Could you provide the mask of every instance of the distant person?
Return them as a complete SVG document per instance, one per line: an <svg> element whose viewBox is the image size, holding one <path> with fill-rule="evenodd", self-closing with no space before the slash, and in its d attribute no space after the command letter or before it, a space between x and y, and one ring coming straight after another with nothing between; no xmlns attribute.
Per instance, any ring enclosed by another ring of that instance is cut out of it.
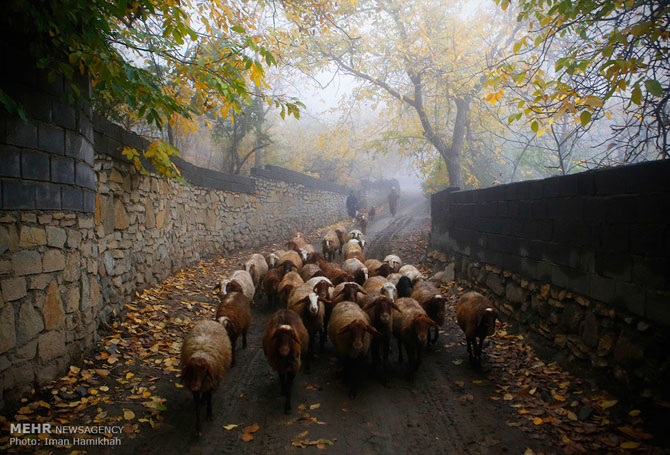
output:
<svg viewBox="0 0 670 455"><path fill-rule="evenodd" d="M376 214L376 210L375 206L371 206L371 207L369 210L368 215L369 221L374 221Z"/></svg>
<svg viewBox="0 0 670 455"><path fill-rule="evenodd" d="M392 216L395 216L397 208L397 202L400 196L399 195L395 187L392 187L391 191L388 196L389 208Z"/></svg>
<svg viewBox="0 0 670 455"><path fill-rule="evenodd" d="M349 217L354 218L356 215L358 207L358 201L355 195L354 196L354 191L352 190L346 200L346 206Z"/></svg>

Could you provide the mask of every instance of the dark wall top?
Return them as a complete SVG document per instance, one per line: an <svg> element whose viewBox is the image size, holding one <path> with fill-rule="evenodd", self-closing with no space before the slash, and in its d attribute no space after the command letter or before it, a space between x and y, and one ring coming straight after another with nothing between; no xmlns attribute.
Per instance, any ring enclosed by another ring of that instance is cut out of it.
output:
<svg viewBox="0 0 670 455"><path fill-rule="evenodd" d="M670 208L670 160L665 160L592 171L560 177L502 185L474 191L443 191L432 195L432 233L433 243L470 258L522 274L530 278L555 284L603 302L621 306L638 315L670 323L670 226L667 221Z"/></svg>

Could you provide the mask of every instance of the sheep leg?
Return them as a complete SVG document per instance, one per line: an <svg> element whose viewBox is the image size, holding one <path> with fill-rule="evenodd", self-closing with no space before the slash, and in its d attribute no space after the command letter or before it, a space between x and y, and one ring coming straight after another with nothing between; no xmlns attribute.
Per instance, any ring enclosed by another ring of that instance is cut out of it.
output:
<svg viewBox="0 0 670 455"><path fill-rule="evenodd" d="M326 331L325 327L321 329L320 334L320 352L323 354L325 350L326 332Z"/></svg>
<svg viewBox="0 0 670 455"><path fill-rule="evenodd" d="M479 339L479 343L476 347L476 360L478 365L481 365L481 357L483 346L484 341L484 337L480 337ZM476 343L476 338L475 341Z"/></svg>
<svg viewBox="0 0 670 455"><path fill-rule="evenodd" d="M194 391L193 394L195 409L196 422L195 423L196 435L198 438L201 434L201 430L199 413L200 403L200 392L198 392Z"/></svg>
<svg viewBox="0 0 670 455"><path fill-rule="evenodd" d="M282 396L284 396L286 392L286 374L279 373L280 385L281 389L280 394Z"/></svg>
<svg viewBox="0 0 670 455"><path fill-rule="evenodd" d="M243 349L246 349L247 347L247 329L245 329L242 334L243 338Z"/></svg>
<svg viewBox="0 0 670 455"><path fill-rule="evenodd" d="M294 377L295 377L295 373L291 372L286 372L286 382L285 386L286 392L286 397L284 410L285 414L290 414L291 410L291 395Z"/></svg>
<svg viewBox="0 0 670 455"><path fill-rule="evenodd" d="M402 343L399 337L396 337L398 348L398 358L397 362L399 363L403 361L402 344Z"/></svg>
<svg viewBox="0 0 670 455"><path fill-rule="evenodd" d="M212 392L211 390L207 392L206 391L205 395L207 403L206 418L209 422L213 420L212 411Z"/></svg>
<svg viewBox="0 0 670 455"><path fill-rule="evenodd" d="M473 342L472 338L468 337L466 339L467 345L467 349L469 360L472 363L474 361L471 344L473 343ZM476 342L476 338L475 340L475 344Z"/></svg>
<svg viewBox="0 0 670 455"><path fill-rule="evenodd" d="M436 344L437 341L439 336L439 330L438 328L434 328L435 332L434 338L433 336L430 340L430 341L432 344Z"/></svg>
<svg viewBox="0 0 670 455"><path fill-rule="evenodd" d="M387 337L383 342L383 361L384 369L387 370L388 368L388 362L390 351L390 341Z"/></svg>

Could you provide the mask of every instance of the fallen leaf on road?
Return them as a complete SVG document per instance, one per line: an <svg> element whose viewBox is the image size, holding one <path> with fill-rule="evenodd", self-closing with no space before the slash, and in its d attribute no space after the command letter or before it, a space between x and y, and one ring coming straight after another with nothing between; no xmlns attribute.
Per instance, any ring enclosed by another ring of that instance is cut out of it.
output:
<svg viewBox="0 0 670 455"><path fill-rule="evenodd" d="M240 439L245 442L249 442L254 439L254 436L252 434L248 433L243 433L239 435L239 439Z"/></svg>
<svg viewBox="0 0 670 455"><path fill-rule="evenodd" d="M503 398L505 401L509 401L513 400L513 395L509 393L506 393L503 397Z"/></svg>
<svg viewBox="0 0 670 455"><path fill-rule="evenodd" d="M130 410L124 409L123 414L124 419L127 420L131 420L136 417L135 416L134 412Z"/></svg>
<svg viewBox="0 0 670 455"><path fill-rule="evenodd" d="M229 425L224 425L223 428L228 431L238 427L240 425L236 424L227 424Z"/></svg>
<svg viewBox="0 0 670 455"><path fill-rule="evenodd" d="M249 433L249 434L257 432L260 428L260 427L256 422L255 424L245 427L243 431L245 433Z"/></svg>
<svg viewBox="0 0 670 455"><path fill-rule="evenodd" d="M600 403L603 408L603 409L607 409L611 407L612 407L618 403L618 400L605 400Z"/></svg>
<svg viewBox="0 0 670 455"><path fill-rule="evenodd" d="M537 417L533 419L533 423L536 425L541 425L543 423L543 419L539 417Z"/></svg>
<svg viewBox="0 0 670 455"><path fill-rule="evenodd" d="M639 447L640 445L640 443L638 442L628 441L620 444L620 447L623 449L635 449Z"/></svg>
<svg viewBox="0 0 670 455"><path fill-rule="evenodd" d="M310 405L309 409L311 410L318 409L320 407L320 403L318 403Z"/></svg>

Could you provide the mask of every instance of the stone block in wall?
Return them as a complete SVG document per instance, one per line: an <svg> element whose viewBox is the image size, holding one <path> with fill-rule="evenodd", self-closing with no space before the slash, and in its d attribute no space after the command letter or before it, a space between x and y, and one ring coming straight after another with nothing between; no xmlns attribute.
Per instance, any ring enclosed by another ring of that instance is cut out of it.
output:
<svg viewBox="0 0 670 455"><path fill-rule="evenodd" d="M119 230L123 230L128 228L130 224L128 214L125 207L123 203L120 199L116 199L114 203L114 229Z"/></svg>
<svg viewBox="0 0 670 455"><path fill-rule="evenodd" d="M61 189L60 185L56 185L44 183L36 184L36 208L41 209L52 210L61 208Z"/></svg>
<svg viewBox="0 0 670 455"><path fill-rule="evenodd" d="M30 250L22 250L15 253L12 257L12 268L15 276L20 276L24 275L37 274L42 272L42 258L38 251Z"/></svg>
<svg viewBox="0 0 670 455"><path fill-rule="evenodd" d="M14 309L12 304L8 302L0 309L0 354L4 353L16 345L16 337L15 322Z"/></svg>
<svg viewBox="0 0 670 455"><path fill-rule="evenodd" d="M83 191L83 210L88 213L91 213L95 211L96 203L96 193L92 191Z"/></svg>
<svg viewBox="0 0 670 455"><path fill-rule="evenodd" d="M69 157L52 156L50 157L51 161L51 181L55 183L74 184L75 182L75 163L73 159Z"/></svg>
<svg viewBox="0 0 670 455"><path fill-rule="evenodd" d="M50 164L49 155L38 151L28 150L23 150L21 153L21 167L22 171L21 175L23 179L46 181L50 181Z"/></svg>
<svg viewBox="0 0 670 455"><path fill-rule="evenodd" d="M505 293L505 287L502 280L502 277L498 274L491 272L489 272L486 277L486 283L485 281L486 286L492 290L496 295L501 296Z"/></svg>
<svg viewBox="0 0 670 455"><path fill-rule="evenodd" d="M40 362L47 362L51 360L64 355L66 351L65 342L65 336L63 331L52 330L52 331L45 332L39 336L38 343L38 358Z"/></svg>
<svg viewBox="0 0 670 455"><path fill-rule="evenodd" d="M27 183L16 181L2 181L2 207L5 209L31 209L35 208L36 192L36 185L33 183Z"/></svg>
<svg viewBox="0 0 670 455"><path fill-rule="evenodd" d="M6 124L5 143L11 145L23 147L36 148L38 144L38 130L36 125L25 122L21 119L12 117L6 119Z"/></svg>
<svg viewBox="0 0 670 455"><path fill-rule="evenodd" d="M42 267L44 272L50 272L63 270L65 267L65 258L63 252L57 249L49 249L44 253L43 258L43 262Z"/></svg>
<svg viewBox="0 0 670 455"><path fill-rule="evenodd" d="M8 278L1 281L0 282L2 289L2 298L6 301L14 301L26 296L26 282L25 278L21 277L17 277L13 278Z"/></svg>
<svg viewBox="0 0 670 455"><path fill-rule="evenodd" d="M83 194L82 189L68 186L63 186L61 189L62 208L66 210L83 211Z"/></svg>
<svg viewBox="0 0 670 455"><path fill-rule="evenodd" d="M2 158L0 161L0 177L21 177L21 154L20 150L12 147L4 146L0 151L0 155Z"/></svg>
<svg viewBox="0 0 670 455"><path fill-rule="evenodd" d="M39 147L40 149L50 153L63 155L65 150L65 133L63 128L51 124L41 123L38 128L39 132Z"/></svg>
<svg viewBox="0 0 670 455"><path fill-rule="evenodd" d="M22 345L33 339L38 334L44 330L44 323L42 315L35 309L32 303L28 301L24 301L19 308L17 323L17 344Z"/></svg>
<svg viewBox="0 0 670 455"><path fill-rule="evenodd" d="M95 190L95 173L91 167L87 164L82 162L77 162L75 166L75 183L79 186L90 189Z"/></svg>
<svg viewBox="0 0 670 455"><path fill-rule="evenodd" d="M61 228L53 226L46 226L47 241L47 245L52 247L59 248L63 248L66 240L66 231Z"/></svg>
<svg viewBox="0 0 670 455"><path fill-rule="evenodd" d="M42 310L44 321L45 330L51 330L60 327L64 321L65 314L61 297L59 287L55 281L52 281L49 285Z"/></svg>
<svg viewBox="0 0 670 455"><path fill-rule="evenodd" d="M71 106L67 104L57 102L53 102L53 119L55 123L66 128L70 130L76 130L76 114L75 109Z"/></svg>

